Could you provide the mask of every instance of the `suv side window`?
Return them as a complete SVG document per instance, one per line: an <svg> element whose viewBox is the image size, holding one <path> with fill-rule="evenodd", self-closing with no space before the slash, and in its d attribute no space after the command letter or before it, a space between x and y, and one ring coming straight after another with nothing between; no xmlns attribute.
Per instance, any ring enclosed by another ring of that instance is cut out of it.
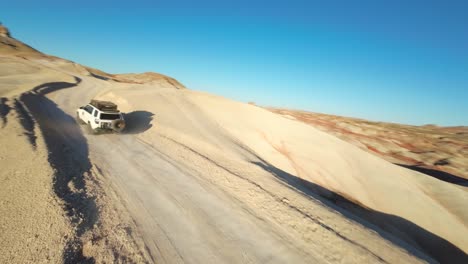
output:
<svg viewBox="0 0 468 264"><path fill-rule="evenodd" d="M96 110L94 110L94 117L97 117L98 113L98 111Z"/></svg>
<svg viewBox="0 0 468 264"><path fill-rule="evenodd" d="M93 108L91 106L87 105L85 108L85 112L86 110L90 115L92 112Z"/></svg>

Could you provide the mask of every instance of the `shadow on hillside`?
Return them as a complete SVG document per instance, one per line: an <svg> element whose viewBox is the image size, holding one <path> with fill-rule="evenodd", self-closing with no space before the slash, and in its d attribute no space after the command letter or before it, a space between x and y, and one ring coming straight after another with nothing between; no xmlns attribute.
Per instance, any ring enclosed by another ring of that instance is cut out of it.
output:
<svg viewBox="0 0 468 264"><path fill-rule="evenodd" d="M153 126L151 123L153 119L154 114L148 111L134 111L129 113L125 113L124 118L126 123L126 127L124 131L124 133L130 134L134 134L141 133L149 129Z"/></svg>
<svg viewBox="0 0 468 264"><path fill-rule="evenodd" d="M328 206L336 210L345 216L377 232L380 236L405 249L412 254L420 258L429 262L435 262L426 256L428 256L442 263L468 263L468 255L460 249L448 241L401 217L372 210L364 207L346 198L339 194L322 187L318 185L290 174L263 161L261 162L252 162L256 165L269 172L288 186L314 199L318 200ZM325 225L324 227L345 240L377 256L378 252L371 252L358 241L352 241L339 233L339 230L335 230L331 227ZM320 223L323 227L324 223Z"/></svg>
<svg viewBox="0 0 468 264"><path fill-rule="evenodd" d="M443 171L432 169L427 168L416 165L412 165L398 164L394 164L408 169L409 169L422 173L440 180L443 181L461 186L463 186L468 187L468 180L458 176Z"/></svg>
<svg viewBox="0 0 468 264"><path fill-rule="evenodd" d="M6 126L7 122L7 116L11 109L11 108L7 103L8 99L3 97L1 98L0 99L0 118L2 121L2 128Z"/></svg>
<svg viewBox="0 0 468 264"><path fill-rule="evenodd" d="M24 130L24 134L34 149L36 148L36 140L37 138L34 131L36 125L34 120L36 115L45 109L35 109L36 111L31 110L32 100L27 102L31 105L26 105L25 98L34 98L45 95L52 92L62 89L69 88L75 86L81 82L81 79L75 77L76 83L60 82L45 83L37 86L32 89L32 90L21 95L19 99L15 99L14 104L14 108L18 115L18 119Z"/></svg>
<svg viewBox="0 0 468 264"><path fill-rule="evenodd" d="M38 95L45 95L53 92L59 90L73 87L77 85L81 82L81 78L75 77L75 83L61 82L57 82L45 83L37 86L32 89L33 93L35 93ZM25 93L28 94L30 93Z"/></svg>
<svg viewBox="0 0 468 264"><path fill-rule="evenodd" d="M98 211L94 199L88 196L84 176L91 172L91 163L88 157L89 152L87 142L74 118L67 114L45 95L58 90L73 87L82 81L77 77L75 83L59 82L42 84L36 87L30 92L25 93L20 96L18 103L23 109L19 112L20 118L29 120L24 129L33 134L35 130L29 127L37 125L41 132L48 151L48 161L54 170L53 183L54 192L64 203L65 211L70 218L72 222L76 224L76 235L80 237L97 223ZM71 238L65 246L63 259L63 263L94 263L94 259L85 257L82 251L82 242L77 238Z"/></svg>
<svg viewBox="0 0 468 264"><path fill-rule="evenodd" d="M26 108L21 101L20 101L16 99L14 101L14 108L16 112L18 115L18 120L21 125L23 128L23 133L27 138L33 149L36 149L36 140L37 138L34 131L35 125L35 123L32 117L29 113Z"/></svg>
<svg viewBox="0 0 468 264"><path fill-rule="evenodd" d="M90 71L90 75L95 78L106 81L110 79L109 78L104 76L98 75L91 72Z"/></svg>

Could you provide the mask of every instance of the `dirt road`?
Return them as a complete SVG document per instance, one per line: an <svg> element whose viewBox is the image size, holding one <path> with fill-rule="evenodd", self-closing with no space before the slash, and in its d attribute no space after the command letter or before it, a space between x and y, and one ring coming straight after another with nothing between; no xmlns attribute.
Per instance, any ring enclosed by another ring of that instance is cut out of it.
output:
<svg viewBox="0 0 468 264"><path fill-rule="evenodd" d="M47 95L69 116L56 116L57 120L66 118L64 135L60 144L67 148L74 145L73 139L84 135L86 142L80 142L83 156L87 155L107 187L117 194L136 223L137 229L128 231L140 233L153 261L168 263L271 263L340 262L344 263L369 262L418 262L419 260L405 252L409 250L427 261L432 259L400 241L406 251L384 239L379 234L344 216L318 198L279 180L273 168L269 168L265 161L246 150L236 152L243 159L233 160L223 158L222 152L213 151L213 156L207 156L175 135L164 124L169 121L185 124L183 129L193 129L184 119L191 119L193 124L203 127L193 131L213 142L234 148L242 148L207 119L198 124L204 117L197 107L186 102L186 93L162 88L155 97L155 103L166 110L155 113L156 117L148 127L135 127L123 135L108 134L94 135L87 134L84 129L68 120L74 115L79 103L85 103L95 96L115 87L90 77L80 76L81 82L72 89L62 89ZM182 100L184 104L173 101Z"/></svg>

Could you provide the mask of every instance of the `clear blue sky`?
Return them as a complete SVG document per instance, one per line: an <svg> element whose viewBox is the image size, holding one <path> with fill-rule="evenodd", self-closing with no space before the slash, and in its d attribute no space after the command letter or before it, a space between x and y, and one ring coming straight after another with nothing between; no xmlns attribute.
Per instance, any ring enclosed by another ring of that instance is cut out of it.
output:
<svg viewBox="0 0 468 264"><path fill-rule="evenodd" d="M191 89L206 91L245 102L254 101L262 105L277 106L384 121L415 124L468 125L468 1L370 0L366 1L302 1L298 0L272 1L207 1L146 1L142 0L122 1L18 1L1 4L0 19L12 32L13 36L44 52L62 57L112 73L155 71L174 77Z"/></svg>

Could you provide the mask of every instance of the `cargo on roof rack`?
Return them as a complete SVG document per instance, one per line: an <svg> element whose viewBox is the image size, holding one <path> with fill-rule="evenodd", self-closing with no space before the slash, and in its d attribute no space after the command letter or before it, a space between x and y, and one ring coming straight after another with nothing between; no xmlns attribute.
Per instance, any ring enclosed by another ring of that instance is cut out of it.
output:
<svg viewBox="0 0 468 264"><path fill-rule="evenodd" d="M107 101L95 100L91 100L90 105L91 105L97 108L102 111L107 111L118 112L117 105L111 102Z"/></svg>

